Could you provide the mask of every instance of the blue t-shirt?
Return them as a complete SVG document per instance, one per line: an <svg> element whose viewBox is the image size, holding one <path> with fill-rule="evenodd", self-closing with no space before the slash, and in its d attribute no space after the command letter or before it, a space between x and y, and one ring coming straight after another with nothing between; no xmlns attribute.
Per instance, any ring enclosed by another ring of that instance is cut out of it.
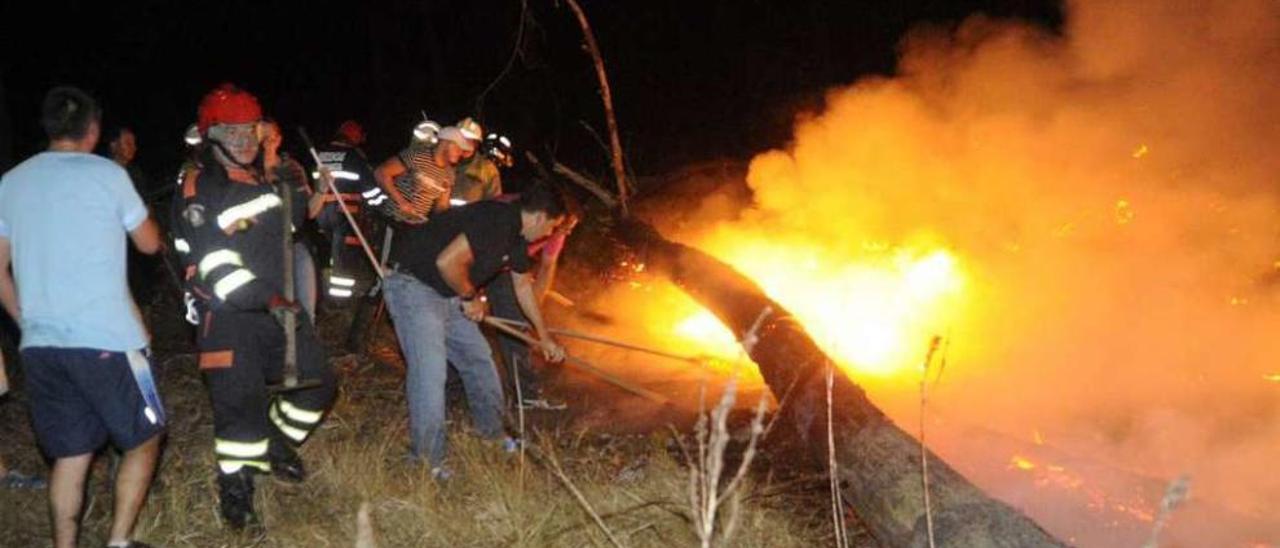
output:
<svg viewBox="0 0 1280 548"><path fill-rule="evenodd" d="M0 236L10 241L14 276L22 315L22 348L37 347L89 348L120 352L145 348L149 339L128 288L126 267L127 233L139 227L149 214L125 170L110 160L87 153L49 151L37 154L0 177Z"/></svg>

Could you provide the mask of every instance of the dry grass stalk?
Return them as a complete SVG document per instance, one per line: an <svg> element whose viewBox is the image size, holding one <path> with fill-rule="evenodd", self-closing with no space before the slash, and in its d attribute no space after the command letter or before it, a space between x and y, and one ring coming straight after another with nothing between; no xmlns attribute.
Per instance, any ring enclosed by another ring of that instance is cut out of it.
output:
<svg viewBox="0 0 1280 548"><path fill-rule="evenodd" d="M518 427L518 487L523 493L525 472L525 442L526 438L524 404L522 389L518 368L518 357L512 356L511 363L511 368L512 382L515 388L516 396L516 407Z"/></svg>
<svg viewBox="0 0 1280 548"><path fill-rule="evenodd" d="M574 497L578 504L591 518L614 546L621 548L622 545L582 493L567 476L564 472L556 456L554 451L547 451L543 453L546 460L551 466L552 470L561 483Z"/></svg>
<svg viewBox="0 0 1280 548"><path fill-rule="evenodd" d="M357 534L355 544L355 548L377 548L377 543L374 534L370 514L370 507L368 502L362 502L359 507L357 514Z"/></svg>
<svg viewBox="0 0 1280 548"><path fill-rule="evenodd" d="M700 413L696 428L698 448L697 461L689 460L689 492L694 528L702 547L708 548L718 542L728 545L738 525L740 501L740 485L756 454L758 442L764 430L764 417L767 401L763 395L757 403L747 446L744 450L741 463L728 483L721 487L725 464L724 457L731 436L728 431L727 420L736 400L738 372L735 368L718 403L709 416L703 412L705 401L705 376L700 387L699 404ZM757 323L744 339L754 345ZM724 509L725 525L717 529L717 521Z"/></svg>

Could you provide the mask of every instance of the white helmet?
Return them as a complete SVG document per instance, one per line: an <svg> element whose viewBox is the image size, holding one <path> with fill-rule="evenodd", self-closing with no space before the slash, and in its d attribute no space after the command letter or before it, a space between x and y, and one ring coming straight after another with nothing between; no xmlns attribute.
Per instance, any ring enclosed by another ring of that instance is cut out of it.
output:
<svg viewBox="0 0 1280 548"><path fill-rule="evenodd" d="M413 131L413 138L415 142L422 143L429 145L433 145L437 143L439 139L438 135L441 129L439 124L430 120L424 120L416 125Z"/></svg>

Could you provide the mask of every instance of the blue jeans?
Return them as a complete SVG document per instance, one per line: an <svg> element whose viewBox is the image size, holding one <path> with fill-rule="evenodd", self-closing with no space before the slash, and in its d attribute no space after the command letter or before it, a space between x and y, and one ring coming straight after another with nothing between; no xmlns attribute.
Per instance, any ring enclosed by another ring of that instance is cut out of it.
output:
<svg viewBox="0 0 1280 548"><path fill-rule="evenodd" d="M317 298L316 276L315 265L310 251L305 244L299 241L294 243L293 251L294 255L295 301L301 305L307 313L309 320L314 324L316 302Z"/></svg>
<svg viewBox="0 0 1280 548"><path fill-rule="evenodd" d="M432 288L409 274L390 271L385 278L384 297L407 364L406 394L409 408L411 448L414 458L426 457L433 466L441 464L446 454L445 401L445 384L448 363L452 363L463 382L475 429L481 437L496 439L504 434L501 411L503 394L490 349L477 324L463 316L460 299L443 297Z"/></svg>

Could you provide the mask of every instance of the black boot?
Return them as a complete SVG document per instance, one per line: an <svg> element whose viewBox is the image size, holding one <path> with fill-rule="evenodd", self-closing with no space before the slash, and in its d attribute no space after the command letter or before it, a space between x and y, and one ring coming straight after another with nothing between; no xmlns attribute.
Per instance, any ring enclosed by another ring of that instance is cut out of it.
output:
<svg viewBox="0 0 1280 548"><path fill-rule="evenodd" d="M248 467L243 467L239 471L228 474L220 473L217 477L219 493L221 515L229 527L236 530L243 530L247 525L256 524L258 520L253 507L254 489L253 471Z"/></svg>
<svg viewBox="0 0 1280 548"><path fill-rule="evenodd" d="M293 447L292 443L276 430L271 436L268 454L269 460L274 477L284 482L295 484L305 481L307 474L304 464Z"/></svg>

